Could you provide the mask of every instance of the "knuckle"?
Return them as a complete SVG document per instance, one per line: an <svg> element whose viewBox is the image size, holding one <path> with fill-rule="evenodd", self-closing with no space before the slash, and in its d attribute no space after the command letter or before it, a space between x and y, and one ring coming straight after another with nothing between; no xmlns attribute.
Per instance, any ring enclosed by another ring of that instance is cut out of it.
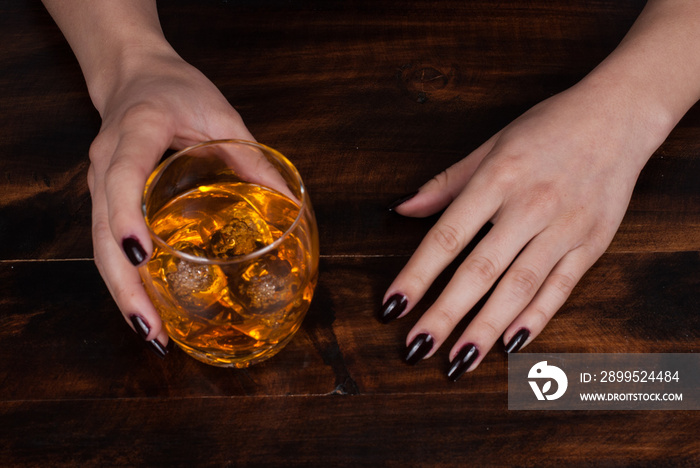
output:
<svg viewBox="0 0 700 468"><path fill-rule="evenodd" d="M121 159L117 158L108 166L105 172L103 182L108 198L115 193L122 193L124 185L134 179L134 165L125 159Z"/></svg>
<svg viewBox="0 0 700 468"><path fill-rule="evenodd" d="M445 170L434 176L430 181L432 185L437 185L438 189L444 189L449 187L449 182L450 178L449 171Z"/></svg>
<svg viewBox="0 0 700 468"><path fill-rule="evenodd" d="M163 121L164 113L157 105L152 102L138 102L125 109L121 123L122 128L138 128L144 125L157 125Z"/></svg>
<svg viewBox="0 0 700 468"><path fill-rule="evenodd" d="M93 254L94 262L99 272L104 276L104 263L100 255L100 246L104 245L108 242L113 242L111 230L109 224L105 219L101 221L94 221L92 226L93 248Z"/></svg>
<svg viewBox="0 0 700 468"><path fill-rule="evenodd" d="M528 268L522 268L513 272L510 282L511 293L515 296L516 299L528 299L534 296L540 285L540 277L536 271Z"/></svg>
<svg viewBox="0 0 700 468"><path fill-rule="evenodd" d="M576 279L572 275L564 273L558 273L552 274L549 278L549 283L553 290L559 297L559 299L564 299L568 298L577 283Z"/></svg>
<svg viewBox="0 0 700 468"><path fill-rule="evenodd" d="M458 253L462 247L462 236L460 231L456 226L448 224L435 225L432 235L433 239L437 245L439 245L444 252L453 255Z"/></svg>
<svg viewBox="0 0 700 468"><path fill-rule="evenodd" d="M119 144L134 135L148 135L151 141L161 141L172 139L173 123L173 118L171 114L167 112L164 106L158 103L148 102L140 102L132 105L124 111L119 121L110 131L117 135Z"/></svg>
<svg viewBox="0 0 700 468"><path fill-rule="evenodd" d="M116 159L109 165L105 173L106 182L116 177L117 179L124 175L127 175L130 168L130 165L118 159Z"/></svg>
<svg viewBox="0 0 700 468"><path fill-rule="evenodd" d="M483 172L487 178L489 185L500 187L505 190L516 185L522 181L522 172L519 161L520 157L517 155L506 156L504 152L497 157L490 158L484 163Z"/></svg>
<svg viewBox="0 0 700 468"><path fill-rule="evenodd" d="M90 145L88 151L88 155L89 159L93 165L98 164L102 159L104 154L108 153L110 150L110 146L104 133L100 132Z"/></svg>
<svg viewBox="0 0 700 468"><path fill-rule="evenodd" d="M550 212L560 206L561 195L557 188L553 183L540 183L529 191L527 200L525 201L526 207L532 211L543 212Z"/></svg>
<svg viewBox="0 0 700 468"><path fill-rule="evenodd" d="M468 258L463 265L464 272L470 276L475 276L481 283L491 283L496 280L499 273L499 267L497 262L488 257L482 256L472 258Z"/></svg>
<svg viewBox="0 0 700 468"><path fill-rule="evenodd" d="M609 225L605 223L601 223L591 229L588 235L588 240L586 244L591 255L595 256L595 258L602 256L610 244L614 235L614 231L611 232Z"/></svg>
<svg viewBox="0 0 700 468"><path fill-rule="evenodd" d="M459 320L461 315L453 309L442 307L438 308L435 312L436 318L442 325L451 330L454 326Z"/></svg>
<svg viewBox="0 0 700 468"><path fill-rule="evenodd" d="M423 295L417 291L424 291L428 289L431 283L430 276L426 271L420 269L418 270L414 270L406 271L406 277L402 284L404 285L402 290L406 292L413 292L413 295Z"/></svg>
<svg viewBox="0 0 700 468"><path fill-rule="evenodd" d="M491 318L482 318L479 322L479 334L488 341L492 341L502 334L503 330L502 324L495 320Z"/></svg>
<svg viewBox="0 0 700 468"><path fill-rule="evenodd" d="M94 247L95 248L100 245L103 245L104 242L111 241L112 234L111 229L109 223L106 219L99 219L93 221L92 228L92 232Z"/></svg>
<svg viewBox="0 0 700 468"><path fill-rule="evenodd" d="M522 174L510 165L501 163L495 165L493 175L496 186L502 187L504 191L512 187L517 186L518 183L522 181Z"/></svg>
<svg viewBox="0 0 700 468"><path fill-rule="evenodd" d="M554 314L545 309L540 306L537 306L530 309L529 313L531 314L529 319L534 326L530 328L539 329L543 329L552 317Z"/></svg>

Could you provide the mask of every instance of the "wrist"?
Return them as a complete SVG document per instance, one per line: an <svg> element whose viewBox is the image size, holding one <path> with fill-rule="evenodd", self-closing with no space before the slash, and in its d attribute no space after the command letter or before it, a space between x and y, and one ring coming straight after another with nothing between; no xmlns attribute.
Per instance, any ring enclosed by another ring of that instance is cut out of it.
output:
<svg viewBox="0 0 700 468"><path fill-rule="evenodd" d="M700 82L696 79L700 72L700 57L696 52L696 47L700 40L700 34L697 25L700 20L700 5L694 0L678 1L657 0L649 1L633 26L618 47L581 82L600 93L614 105L624 106L622 114L633 120L638 128L646 130L646 137L658 147L686 113L700 98Z"/></svg>
<svg viewBox="0 0 700 468"><path fill-rule="evenodd" d="M89 70L83 69L89 93L94 106L103 117L105 108L111 97L116 94L136 75L143 74L145 70L151 69L167 59L180 59L177 54L163 37L146 38L141 36L138 41L126 41L112 45L110 54L105 54L104 59L93 62Z"/></svg>
<svg viewBox="0 0 700 468"><path fill-rule="evenodd" d="M682 115L673 108L669 106L662 96L658 96L654 91L621 73L606 70L596 69L577 85L583 89L585 94L591 97L596 102L600 113L608 119L606 126L611 130L616 130L625 134L624 143L620 150L627 148L640 157L640 162L643 166L649 158L666 139L675 126Z"/></svg>
<svg viewBox="0 0 700 468"><path fill-rule="evenodd" d="M96 108L101 112L108 97L130 73L137 69L148 65L148 57L161 56L175 53L165 39L160 24L155 0L42 0L46 7L62 31L77 58L83 72L91 98Z"/></svg>

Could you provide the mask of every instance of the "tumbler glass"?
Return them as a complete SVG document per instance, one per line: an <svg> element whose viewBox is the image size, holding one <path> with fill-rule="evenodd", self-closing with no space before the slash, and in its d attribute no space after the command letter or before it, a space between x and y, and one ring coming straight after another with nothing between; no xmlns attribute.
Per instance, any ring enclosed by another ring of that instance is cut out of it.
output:
<svg viewBox="0 0 700 468"><path fill-rule="evenodd" d="M225 367L244 367L271 357L284 347L299 328L311 302L317 280L319 252L317 225L309 197L298 171L282 154L262 144L240 140L220 140L201 143L178 152L161 163L148 179L143 196L143 214L151 234L154 250L150 261L140 268L141 277L148 294L159 313L170 338L192 357L209 364Z"/></svg>

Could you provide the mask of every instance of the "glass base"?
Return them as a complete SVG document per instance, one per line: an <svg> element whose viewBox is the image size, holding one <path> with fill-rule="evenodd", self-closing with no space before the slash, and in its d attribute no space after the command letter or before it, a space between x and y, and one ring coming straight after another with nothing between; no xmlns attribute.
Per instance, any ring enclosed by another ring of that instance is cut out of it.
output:
<svg viewBox="0 0 700 468"><path fill-rule="evenodd" d="M206 364L221 367L245 368L266 360L274 356L286 346L293 336L293 333L289 337L271 347L259 350L253 353L242 355L241 354L233 355L206 352L189 346L170 337L182 350L190 356Z"/></svg>

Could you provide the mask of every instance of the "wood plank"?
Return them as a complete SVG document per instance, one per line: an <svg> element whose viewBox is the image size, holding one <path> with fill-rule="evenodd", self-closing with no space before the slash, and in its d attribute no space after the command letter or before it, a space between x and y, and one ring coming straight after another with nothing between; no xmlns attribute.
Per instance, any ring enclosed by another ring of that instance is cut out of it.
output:
<svg viewBox="0 0 700 468"><path fill-rule="evenodd" d="M617 412L506 411L505 395L484 393L467 396L437 394L273 397L240 397L90 400L0 402L0 458L18 466L37 466L50 459L52 466L146 466L177 465L277 467L326 466L342 467L461 466L664 466L693 467L700 456L697 437L700 421L695 412L626 411L623 418Z"/></svg>
<svg viewBox="0 0 700 468"><path fill-rule="evenodd" d="M163 361L150 352L124 322L93 265L86 261L64 262L0 262L0 400L223 396L236 395L378 394L434 392L457 394L506 391L507 363L502 344L497 344L478 369L456 385L447 380L448 352L455 335L432 358L411 368L402 362L405 337L420 313L432 302L445 285L451 271L441 277L412 314L392 324L382 325L375 318L385 288L407 259L403 257L322 258L319 284L312 306L298 334L280 354L260 365L241 371L216 368L199 363L175 348ZM696 352L700 337L700 318L696 312L700 299L699 252L644 254L606 254L583 279L568 302L540 336L524 352L602 352Z"/></svg>
<svg viewBox="0 0 700 468"><path fill-rule="evenodd" d="M159 1L164 32L180 53L212 79L243 116L253 135L291 157L305 178L317 211L323 256L318 290L304 325L286 349L270 360L246 370L219 369L197 362L175 348L164 360L157 358L125 324L92 262L87 151L100 126L73 54L41 3L0 0L0 22L5 40L0 46L0 356L0 466L11 466L379 466L698 466L700 417L691 411L507 411L507 360L500 342L477 369L454 384L446 379L448 351L456 335L430 359L411 367L402 363L405 336L420 315L439 295L459 261L449 267L410 316L384 326L374 318L385 289L437 218L408 219L386 212L386 206L461 158L532 105L577 82L616 45L644 5L645 0L500 1L411 1L242 0L234 2ZM522 352L610 353L697 352L700 341L700 188L700 105L693 107L643 170L628 212L607 253L585 276L565 305L541 335Z"/></svg>
<svg viewBox="0 0 700 468"><path fill-rule="evenodd" d="M315 157L322 158L321 153L307 153L297 161L308 184L318 219L322 251L326 255L410 255L437 218L422 219L407 219L388 212L386 208L394 200L409 192L450 164L447 157L415 158L410 165L397 164L385 153L337 154L323 166L314 163ZM91 258L90 203L85 177L88 165L84 161L66 174L50 176L50 186L32 189L32 193L11 200L16 182L0 185L0 204L0 259L57 258ZM697 159L686 163L656 164L656 159L650 163L649 174L658 168L657 176L643 176L630 204L630 208L609 250L613 252L675 251L700 250L700 191L696 183L700 163ZM373 175L364 182L352 175L355 164L364 164ZM16 184L24 184L31 175L26 171L17 171ZM653 177L661 181L657 183L647 180Z"/></svg>
<svg viewBox="0 0 700 468"><path fill-rule="evenodd" d="M510 1L497 10L488 10L480 3L405 6L392 3L376 11L363 2L323 8L314 2L298 10L284 2L265 4L271 11L267 22L254 21L262 8L249 4L237 8L225 3L205 8L185 2L163 4L163 25L182 54L205 71L239 109L256 136L290 156L299 167L314 197L325 255L410 254L432 222L424 223L390 219L383 208L458 160L531 105L576 81L616 42L643 2L629 1L589 12L586 1L565 6L544 2L530 5L536 11L528 28L517 28L517 19L527 12ZM0 116L4 138L0 140L0 175L0 259L91 258L89 197L86 181L88 147L100 124L90 103L76 62L57 29L40 5L13 4L0 23L16 41L0 53L0 81L9 97ZM611 251L698 250L700 242L700 194L697 188L700 112L694 110L684 120L643 173L628 214ZM448 79L442 88L425 90L425 83L414 83L418 73L430 67L443 72ZM215 45L227 60L201 53ZM508 48L517 38L524 49ZM557 15L539 15L543 8ZM427 95L421 103L416 96L422 92ZM6 18L19 16L25 23ZM473 76L472 70L489 70Z"/></svg>

